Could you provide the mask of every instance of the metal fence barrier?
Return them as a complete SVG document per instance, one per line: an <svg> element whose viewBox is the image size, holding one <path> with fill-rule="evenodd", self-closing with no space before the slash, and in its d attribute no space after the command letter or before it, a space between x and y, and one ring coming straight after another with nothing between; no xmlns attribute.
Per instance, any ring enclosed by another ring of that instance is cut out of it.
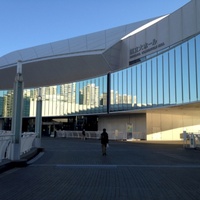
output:
<svg viewBox="0 0 200 200"><path fill-rule="evenodd" d="M13 139L14 135L9 131L4 131L0 130L0 161L1 163L3 159L9 159L11 158L12 146ZM34 141L36 137L36 133L32 132L26 132L21 134L21 142L20 151L20 155L24 155L22 154L26 153L31 150L34 145Z"/></svg>
<svg viewBox="0 0 200 200"><path fill-rule="evenodd" d="M127 133L121 132L108 132L109 140L136 140L145 139L145 134L144 134L140 132L134 132L132 133L130 138L127 137ZM57 130L56 132L56 136L54 132L51 133L51 137L55 137L70 138L83 138L82 131L71 131L61 130ZM100 134L101 136L102 131L86 131L85 133L85 137L89 139L100 139Z"/></svg>
<svg viewBox="0 0 200 200"><path fill-rule="evenodd" d="M34 145L34 141L36 137L36 133L32 132L25 132L23 134L22 132L21 143L20 155L21 155L25 153L26 153L31 150L31 149Z"/></svg>
<svg viewBox="0 0 200 200"><path fill-rule="evenodd" d="M11 146L13 135L14 134L7 134L3 133L1 134L0 135L0 161L1 163L2 159L8 159L10 158Z"/></svg>
<svg viewBox="0 0 200 200"><path fill-rule="evenodd" d="M57 131L56 132L56 137L69 138L83 138L82 131L69 131L59 130ZM87 131L85 134L85 138L97 139L101 138L100 137L101 132ZM53 137L55 136L53 132L51 135Z"/></svg>
<svg viewBox="0 0 200 200"><path fill-rule="evenodd" d="M186 148L200 148L200 133L194 133L196 132L192 133L189 133L185 131L184 132L180 134L180 135L183 140L183 146Z"/></svg>

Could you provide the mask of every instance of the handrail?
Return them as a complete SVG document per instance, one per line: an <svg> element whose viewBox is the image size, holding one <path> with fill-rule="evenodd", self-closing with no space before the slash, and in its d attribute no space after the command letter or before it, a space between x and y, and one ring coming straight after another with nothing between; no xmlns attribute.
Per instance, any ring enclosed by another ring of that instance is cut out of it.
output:
<svg viewBox="0 0 200 200"><path fill-rule="evenodd" d="M21 144L20 155L21 155L29 151L30 151L33 146L33 143L35 139L37 134L33 132L25 132L20 136L22 136L21 139Z"/></svg>
<svg viewBox="0 0 200 200"><path fill-rule="evenodd" d="M1 163L2 159L8 159L10 158L11 146L12 140L14 135L12 134L7 134L5 133L3 134L4 133L0 134L0 161Z"/></svg>
<svg viewBox="0 0 200 200"><path fill-rule="evenodd" d="M83 138L82 131L71 131L61 130L57 130L56 133L56 137L71 138ZM118 132L112 131L114 132L109 131L111 132L108 131L109 140L127 140L127 133L121 132L120 131ZM100 134L101 136L102 131L85 131L85 137L89 139L89 138L94 139L100 139ZM132 135L132 139L143 139L145 135L141 132L133 132ZM53 135L50 136L54 136L54 133Z"/></svg>
<svg viewBox="0 0 200 200"><path fill-rule="evenodd" d="M198 132L188 132L184 131L184 132L180 134L180 136L183 140L183 146L185 147L196 148L200 148L200 133Z"/></svg>
<svg viewBox="0 0 200 200"><path fill-rule="evenodd" d="M83 138L82 131L72 131L58 130L57 132L56 130L56 135L57 137L72 138ZM85 138L95 139L99 139L100 137L100 132L96 131L97 132L93 131L86 131L85 136Z"/></svg>
<svg viewBox="0 0 200 200"><path fill-rule="evenodd" d="M12 146L14 134L10 134L12 133L9 131L4 131L0 130L0 161L1 163L3 159L9 159L11 158ZM20 152L20 156L27 152L31 150L34 145L34 141L37 135L36 133L32 132L25 132L21 134Z"/></svg>

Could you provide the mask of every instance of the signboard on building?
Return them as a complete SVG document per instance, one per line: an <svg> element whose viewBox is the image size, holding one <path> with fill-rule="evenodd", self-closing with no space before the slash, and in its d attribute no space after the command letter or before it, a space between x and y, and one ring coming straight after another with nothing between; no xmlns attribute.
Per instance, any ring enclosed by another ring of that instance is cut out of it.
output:
<svg viewBox="0 0 200 200"><path fill-rule="evenodd" d="M147 54L149 54L154 53L154 52L159 50L159 49L164 47L166 43L162 42L157 41L155 38L151 40L152 41L141 43L141 44L134 47L135 48L130 49L130 61L137 59L146 55Z"/></svg>

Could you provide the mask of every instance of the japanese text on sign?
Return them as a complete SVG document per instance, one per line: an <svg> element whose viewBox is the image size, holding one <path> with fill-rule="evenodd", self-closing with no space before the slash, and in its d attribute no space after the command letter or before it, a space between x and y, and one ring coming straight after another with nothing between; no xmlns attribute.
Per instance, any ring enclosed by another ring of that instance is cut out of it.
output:
<svg viewBox="0 0 200 200"><path fill-rule="evenodd" d="M147 42L130 50L130 58L132 58L142 55L140 54L144 54L156 49L165 45L165 43L164 42L159 44L156 43L158 43L156 39L153 39L151 42L147 43Z"/></svg>

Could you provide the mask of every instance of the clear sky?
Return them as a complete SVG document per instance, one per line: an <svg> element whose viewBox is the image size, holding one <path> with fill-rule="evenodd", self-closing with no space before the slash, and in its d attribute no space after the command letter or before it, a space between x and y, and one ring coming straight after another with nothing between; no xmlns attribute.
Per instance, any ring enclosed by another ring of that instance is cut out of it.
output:
<svg viewBox="0 0 200 200"><path fill-rule="evenodd" d="M190 1L191 0L0 0L0 57L10 52L21 49L38 45L70 38L103 30L130 23L171 13Z"/></svg>

